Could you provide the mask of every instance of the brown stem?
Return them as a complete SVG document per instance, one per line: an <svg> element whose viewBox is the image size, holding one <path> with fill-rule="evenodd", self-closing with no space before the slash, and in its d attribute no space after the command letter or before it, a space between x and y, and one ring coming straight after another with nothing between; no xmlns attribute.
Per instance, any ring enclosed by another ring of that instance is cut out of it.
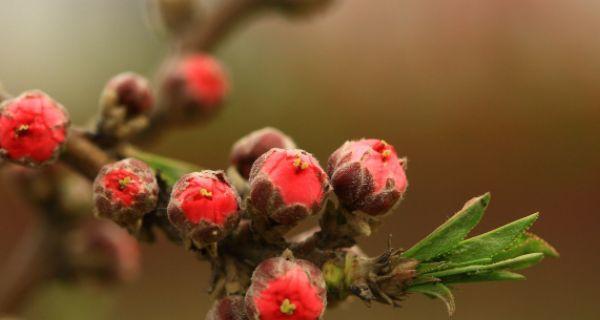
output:
<svg viewBox="0 0 600 320"><path fill-rule="evenodd" d="M238 26L248 18L260 8L263 0L226 0L214 13L207 17L208 21L200 21L184 32L180 46L183 52L198 51L205 51L210 50L230 33L234 28Z"/></svg>
<svg viewBox="0 0 600 320"><path fill-rule="evenodd" d="M61 156L61 160L70 167L83 175L93 181L99 171L105 164L109 163L114 160L108 154L87 138L84 133L76 129L71 131L66 144L66 148L64 152Z"/></svg>
<svg viewBox="0 0 600 320"><path fill-rule="evenodd" d="M32 292L39 284L52 275L54 269L50 257L52 256L53 240L51 229L45 223L41 223L31 228L23 237L21 241L15 249L13 255L9 258L7 263L0 276L0 313L14 314L19 311Z"/></svg>

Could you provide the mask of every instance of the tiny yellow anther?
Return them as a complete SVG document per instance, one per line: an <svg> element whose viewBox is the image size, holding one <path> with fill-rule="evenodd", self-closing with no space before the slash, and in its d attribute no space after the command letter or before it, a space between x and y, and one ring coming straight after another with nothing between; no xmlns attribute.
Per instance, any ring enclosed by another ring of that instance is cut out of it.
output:
<svg viewBox="0 0 600 320"><path fill-rule="evenodd" d="M18 128L15 129L15 134L16 136L20 136L25 133L29 130L29 125L25 124L21 124Z"/></svg>
<svg viewBox="0 0 600 320"><path fill-rule="evenodd" d="M307 162L302 160L300 156L298 156L294 159L293 164L293 166L297 169L301 171L306 169L311 165Z"/></svg>
<svg viewBox="0 0 600 320"><path fill-rule="evenodd" d="M282 303L280 306L280 311L284 314L288 315L292 315L294 312L296 308L296 305L292 303L291 302L290 300L286 298Z"/></svg>
<svg viewBox="0 0 600 320"><path fill-rule="evenodd" d="M391 150L389 149L385 149L387 150L382 151L382 153L381 153L383 158L386 159L390 157L391 155Z"/></svg>
<svg viewBox="0 0 600 320"><path fill-rule="evenodd" d="M119 189L122 190L126 189L126 188L131 182L131 177L127 176L122 179L120 179L118 183L119 183Z"/></svg>
<svg viewBox="0 0 600 320"><path fill-rule="evenodd" d="M204 197L208 198L212 198L213 194L212 192L207 190L208 189L202 188L200 190L200 194Z"/></svg>

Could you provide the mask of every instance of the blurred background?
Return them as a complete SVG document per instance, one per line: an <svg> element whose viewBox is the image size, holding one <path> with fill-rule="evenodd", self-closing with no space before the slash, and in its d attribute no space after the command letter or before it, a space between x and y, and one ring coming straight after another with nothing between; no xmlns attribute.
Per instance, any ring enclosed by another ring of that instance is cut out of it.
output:
<svg viewBox="0 0 600 320"><path fill-rule="evenodd" d="M486 1L382 0L340 0L328 10L310 19L291 21L276 15L264 16L234 33L216 52L228 67L234 91L224 112L206 126L171 132L150 150L215 168L226 168L231 144L240 136L269 124L293 136L300 147L314 153L324 164L329 154L347 139L366 137L384 138L409 158L409 191L398 212L387 220L377 235L361 242L372 256L382 250L390 233L396 246L408 247L441 223L470 197L491 191L493 198L486 216L477 231L484 231L539 210L542 214L534 230L557 247L563 257L549 260L526 272L527 282L464 285L456 289L457 320L542 319L600 319L597 291L600 264L598 228L600 224L600 62L600 2L581 0L490 0ZM30 88L41 88L69 108L76 124L84 124L95 112L100 91L111 76L128 69L150 76L167 50L165 38L153 31L144 15L143 0L1 0L0 5L0 81L14 94ZM208 265L196 261L192 255L163 240L153 245L143 245L143 274L137 282L116 289L113 300L98 292L98 301L111 307L110 311L90 314L89 319L202 319L210 304L205 293L209 271ZM448 319L443 304L415 295L400 310L378 305L368 309L359 300L328 312L327 319ZM27 200L15 198L10 185L0 185L0 262L5 259L33 218L22 209ZM31 319L53 319L51 310L58 302L51 297L37 297L28 312ZM86 304L73 297L69 302L74 310Z"/></svg>

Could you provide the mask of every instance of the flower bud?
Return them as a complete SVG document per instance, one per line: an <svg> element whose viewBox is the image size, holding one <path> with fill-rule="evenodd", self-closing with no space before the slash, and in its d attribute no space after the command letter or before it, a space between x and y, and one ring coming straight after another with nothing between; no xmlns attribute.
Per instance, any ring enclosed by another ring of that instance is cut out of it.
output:
<svg viewBox="0 0 600 320"><path fill-rule="evenodd" d="M90 276L102 280L114 282L126 282L136 279L140 272L140 250L138 242L125 231L113 223L108 221L96 220L85 224L83 227L76 230L67 239L66 247L67 256L70 266L74 273L79 276Z"/></svg>
<svg viewBox="0 0 600 320"><path fill-rule="evenodd" d="M383 140L371 139L364 139L356 141L348 141L333 153L329 159L328 166L328 173L335 192L343 206L352 211L357 210L365 212L371 215L380 215L391 211L396 204L398 204L407 187L407 181L403 165L404 160L399 160L394 148Z"/></svg>
<svg viewBox="0 0 600 320"><path fill-rule="evenodd" d="M204 118L213 114L218 110L229 90L229 83L226 75L221 65L216 59L211 56L203 54L197 54L180 58L167 72L163 87L165 99L169 107L169 116L179 120L185 121Z"/></svg>
<svg viewBox="0 0 600 320"><path fill-rule="evenodd" d="M249 177L250 191L248 202L248 207L254 217L267 217L282 225L293 225L305 217L319 213L324 204L330 189L328 178L316 159L311 154L299 149L288 150L275 148L264 154L254 163Z"/></svg>
<svg viewBox="0 0 600 320"><path fill-rule="evenodd" d="M101 99L101 105L105 110L116 108L123 108L128 118L134 116L147 113L153 108L154 99L148 81L143 77L137 74L130 72L126 72L118 75L109 80L103 92Z"/></svg>
<svg viewBox="0 0 600 320"><path fill-rule="evenodd" d="M238 140L233 146L230 155L231 162L245 179L249 178L251 168L254 162L263 154L273 148L290 149L295 149L295 144L292 139L277 129L268 127L262 129L254 131Z"/></svg>
<svg viewBox="0 0 600 320"><path fill-rule="evenodd" d="M285 251L283 256L267 259L257 266L252 277L252 282L245 296L246 311L249 318L255 320L269 320L290 319L299 320L320 319L325 311L327 300L327 292L325 282L319 268L308 261L294 258L289 251Z"/></svg>
<svg viewBox="0 0 600 320"><path fill-rule="evenodd" d="M127 228L133 232L137 231L141 224L142 217L147 213L155 209L157 205L159 187L155 176L151 168L143 162L132 158L128 158L120 161L105 165L100 171L93 184L93 198L95 214L100 217L108 218Z"/></svg>
<svg viewBox="0 0 600 320"><path fill-rule="evenodd" d="M14 162L30 166L38 166L51 163L56 160L67 138L67 132L69 124L69 116L65 108L41 91L28 91L18 97L4 101L0 106L0 155L4 158Z"/></svg>
<svg viewBox="0 0 600 320"><path fill-rule="evenodd" d="M215 171L205 170L184 175L173 187L167 211L169 219L174 226L180 231L184 239L189 240L201 247L218 241L223 238L233 230L239 221L240 217L240 199L235 190L230 184L222 171Z"/></svg>
<svg viewBox="0 0 600 320"><path fill-rule="evenodd" d="M245 313L244 296L234 295L225 297L215 302L204 320L247 320Z"/></svg>

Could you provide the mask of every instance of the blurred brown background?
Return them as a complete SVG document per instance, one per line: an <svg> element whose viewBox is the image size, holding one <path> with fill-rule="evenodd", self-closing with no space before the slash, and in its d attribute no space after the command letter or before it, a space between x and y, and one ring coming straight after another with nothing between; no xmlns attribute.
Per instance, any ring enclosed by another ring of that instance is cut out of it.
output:
<svg viewBox="0 0 600 320"><path fill-rule="evenodd" d="M384 247L387 233L394 233L394 244L407 247L432 230L471 197L490 190L494 198L479 232L536 211L543 213L534 230L555 245L563 256L558 260L548 260L526 273L527 282L467 285L457 289L457 320L536 319L600 319L597 290L600 261L598 236L600 180L600 1L523 0L453 1L413 0L340 0L330 10L306 21L289 21L275 15L262 18L236 32L217 52L232 76L234 92L225 111L206 127L172 132L151 149L213 168L226 167L230 145L241 135L267 125L276 126L294 137L300 146L316 154L322 161L347 138L383 137L409 158L409 192L398 213L391 217L376 236L362 241L368 253L375 254ZM0 5L0 80L12 93L32 88L43 89L67 106L79 125L95 112L98 96L106 80L120 71L133 70L150 76L166 49L164 39L151 31L143 15L143 0L1 0ZM143 247L144 273L140 281L119 289L112 319L202 319L209 305L205 293L209 268L182 250L164 241ZM416 296L410 298L402 309L394 310L382 305L368 309L358 301L327 313L329 319L447 319L443 304ZM0 187L0 261L4 261L31 218L21 212L23 201L12 197L5 184Z"/></svg>

